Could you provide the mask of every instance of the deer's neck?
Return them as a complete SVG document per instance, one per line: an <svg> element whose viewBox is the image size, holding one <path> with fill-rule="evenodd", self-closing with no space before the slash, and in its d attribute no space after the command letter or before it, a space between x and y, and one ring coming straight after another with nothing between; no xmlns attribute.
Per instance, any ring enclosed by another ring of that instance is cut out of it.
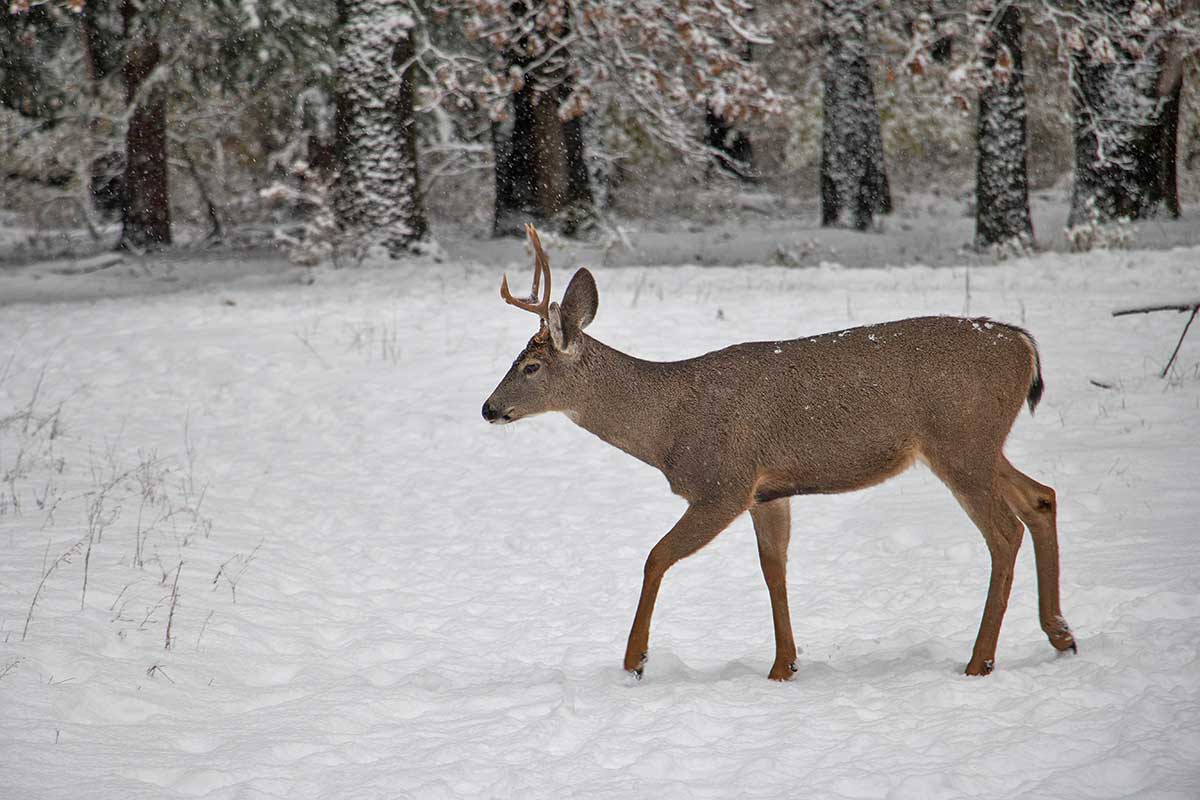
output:
<svg viewBox="0 0 1200 800"><path fill-rule="evenodd" d="M581 368L574 407L565 412L574 422L608 443L661 470L670 445L669 419L664 410L664 398L667 376L664 364L637 359L584 335L581 342Z"/></svg>

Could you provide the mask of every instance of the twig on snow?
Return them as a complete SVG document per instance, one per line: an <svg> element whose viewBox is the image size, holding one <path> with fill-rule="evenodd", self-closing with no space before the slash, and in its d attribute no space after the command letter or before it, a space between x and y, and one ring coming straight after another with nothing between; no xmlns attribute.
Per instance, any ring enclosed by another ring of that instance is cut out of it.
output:
<svg viewBox="0 0 1200 800"><path fill-rule="evenodd" d="M1177 356L1184 340L1192 323L1200 312L1200 300L1183 303L1158 305L1116 310L1111 313L1114 317L1132 314L1149 313L1164 311L1191 312L1189 318L1169 359L1160 374L1160 378L1165 378Z"/></svg>
<svg viewBox="0 0 1200 800"><path fill-rule="evenodd" d="M177 567L174 582L172 587L168 618L166 627L165 638L165 645L164 649L171 650L171 634L173 619L176 607L178 595L178 583L183 561L181 560Z"/></svg>

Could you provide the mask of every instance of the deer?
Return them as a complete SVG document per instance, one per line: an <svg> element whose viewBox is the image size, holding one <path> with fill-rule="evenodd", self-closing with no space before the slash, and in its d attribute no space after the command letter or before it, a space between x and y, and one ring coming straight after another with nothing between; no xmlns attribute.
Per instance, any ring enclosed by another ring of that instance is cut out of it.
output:
<svg viewBox="0 0 1200 800"><path fill-rule="evenodd" d="M682 361L658 362L638 359L585 334L598 309L598 289L588 269L577 269L560 302L551 302L551 272L536 229L525 225L535 258L531 297L514 298L503 274L499 293L506 303L539 316L539 327L483 405L481 414L488 423L505 424L546 412L561 412L583 429L658 470L688 508L645 559L641 590L622 667L640 681L647 661L651 617L662 580L672 566L706 546L744 512L749 510L772 611L776 655L767 677L782 682L797 673L796 651L788 604L786 567L791 528L790 498L797 495L842 493L877 485L921 461L945 484L984 538L992 563L983 614L965 674L978 677L993 672L998 637L1010 594L1017 552L1028 527L1035 552L1040 626L1055 650L1078 652L1075 638L1060 609L1056 492L1015 468L1002 449L1023 404L1033 413L1044 391L1039 350L1032 336L1022 328L981 317L924 316L789 340L742 343Z"/></svg>

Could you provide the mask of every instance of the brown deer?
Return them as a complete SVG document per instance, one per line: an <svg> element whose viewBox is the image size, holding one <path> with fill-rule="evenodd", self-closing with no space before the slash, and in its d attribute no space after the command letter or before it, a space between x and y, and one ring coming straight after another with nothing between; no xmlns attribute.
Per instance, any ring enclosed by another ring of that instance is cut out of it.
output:
<svg viewBox="0 0 1200 800"><path fill-rule="evenodd" d="M1021 328L980 318L920 317L785 341L745 343L677 362L650 362L620 352L583 333L597 311L598 293L592 274L582 267L573 277L560 304L550 302L551 271L534 227L526 226L536 256L531 299L514 299L504 277L500 294L507 303L539 315L541 325L481 409L486 421L505 424L541 412L560 411L586 430L664 473L672 491L690 504L682 517L648 554L640 598L624 658L624 668L641 678L647 656L650 621L661 579L673 564L704 547L745 511L750 511L772 606L776 651L769 678L786 680L797 670L786 588L786 557L790 534L790 495L849 492L888 480L920 459L944 482L983 535L991 556L991 576L980 627L966 674L985 675L992 671L997 640L1011 587L1015 558L1027 525L1035 546L1041 627L1057 651L1077 648L1060 608L1055 492L1012 467L1001 450L1023 402L1033 411L1043 390L1039 356L1033 338Z"/></svg>

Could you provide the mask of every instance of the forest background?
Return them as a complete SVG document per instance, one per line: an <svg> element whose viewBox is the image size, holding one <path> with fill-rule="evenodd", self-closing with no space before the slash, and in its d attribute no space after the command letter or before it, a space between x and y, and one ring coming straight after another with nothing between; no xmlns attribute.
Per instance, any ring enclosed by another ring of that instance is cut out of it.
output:
<svg viewBox="0 0 1200 800"><path fill-rule="evenodd" d="M703 224L728 220L745 211L790 218L819 214L821 225L870 231L910 194L946 196L975 219L973 247L1002 255L1055 240L1073 249L1118 245L1128 237L1125 220L1177 215L1200 183L1200 112L1195 101L1197 8L1186 2L743 2L739 0L497 2L493 0L181 0L14 0L0 18L0 204L28 233L5 253L19 259L113 247L140 252L179 242L205 247L282 243L300 263L353 263L377 245L393 257L432 250L440 228L456 227L475 237L517 235L526 221L606 245L628 243L623 222L686 218ZM1029 194L1043 189L1070 195L1065 231L1034 231Z"/></svg>

